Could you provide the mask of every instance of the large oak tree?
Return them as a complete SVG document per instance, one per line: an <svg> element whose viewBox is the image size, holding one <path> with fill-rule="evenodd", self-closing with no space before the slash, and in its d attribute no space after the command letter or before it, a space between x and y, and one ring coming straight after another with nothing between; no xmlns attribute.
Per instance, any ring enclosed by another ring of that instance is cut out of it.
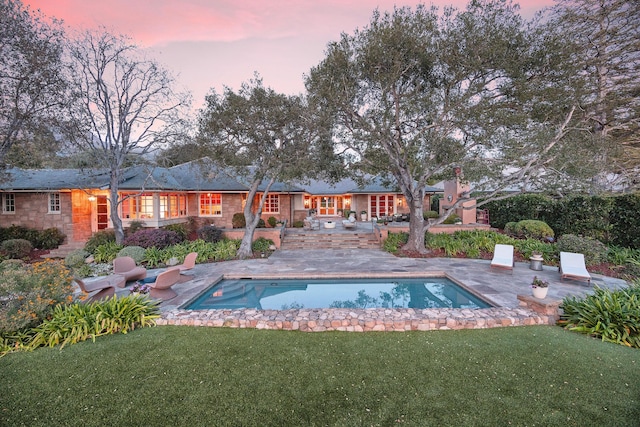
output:
<svg viewBox="0 0 640 427"><path fill-rule="evenodd" d="M329 44L325 59L310 71L306 84L311 102L333 117L333 138L355 168L367 173L392 175L407 201L411 211L409 240L404 249L425 252L424 235L430 224L423 220L424 187L435 180L452 177L456 166L461 167L469 180L490 184L491 197L497 197L501 189L517 183L525 190L568 181L574 173L587 169L578 160L585 159L589 144L570 144L578 129L573 126L580 93L570 78L573 73L564 62L558 38L525 23L519 15L517 7L506 1L472 1L464 12L448 7L441 16L435 8L397 8L391 13L375 12L369 26L350 35L344 33L339 41Z"/></svg>

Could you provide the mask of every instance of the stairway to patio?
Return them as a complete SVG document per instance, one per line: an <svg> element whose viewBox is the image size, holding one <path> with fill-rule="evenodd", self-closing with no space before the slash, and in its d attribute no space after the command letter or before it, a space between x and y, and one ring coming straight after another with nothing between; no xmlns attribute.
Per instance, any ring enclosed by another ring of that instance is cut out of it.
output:
<svg viewBox="0 0 640 427"><path fill-rule="evenodd" d="M327 232L315 230L286 230L284 238L281 244L281 249L286 250L332 249L379 249L380 245L377 240L374 233L370 231L345 231Z"/></svg>
<svg viewBox="0 0 640 427"><path fill-rule="evenodd" d="M83 242L71 242L71 243L60 245L57 249L50 250L48 254L41 255L41 258L64 258L68 255L73 251L77 249L83 249L86 243Z"/></svg>

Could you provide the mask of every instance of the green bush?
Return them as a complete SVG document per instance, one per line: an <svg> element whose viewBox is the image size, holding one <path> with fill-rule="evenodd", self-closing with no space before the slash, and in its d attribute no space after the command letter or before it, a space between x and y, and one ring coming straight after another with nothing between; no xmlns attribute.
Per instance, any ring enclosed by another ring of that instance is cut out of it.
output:
<svg viewBox="0 0 640 427"><path fill-rule="evenodd" d="M514 230L516 237L520 238L524 238L544 240L552 240L554 236L554 231L545 222L537 220L523 220L516 223Z"/></svg>
<svg viewBox="0 0 640 427"><path fill-rule="evenodd" d="M606 341L640 349L640 281L635 281L627 289L609 290L595 286L593 294L581 299L574 297L565 297L561 306L563 313L560 318L559 324L570 330L590 335Z"/></svg>
<svg viewBox="0 0 640 427"><path fill-rule="evenodd" d="M232 219L232 227L235 228L245 228L246 226L246 221L245 217L243 213L234 213Z"/></svg>
<svg viewBox="0 0 640 427"><path fill-rule="evenodd" d="M456 214L452 214L441 223L446 224L454 224L461 221L461 218Z"/></svg>
<svg viewBox="0 0 640 427"><path fill-rule="evenodd" d="M0 245L0 249L8 258L21 259L28 257L33 248L31 242L25 239L10 239L3 241Z"/></svg>
<svg viewBox="0 0 640 427"><path fill-rule="evenodd" d="M70 271L59 261L47 260L33 264L23 264L4 262L0 265L0 274L3 278L0 282L0 301L2 301L2 310L0 310L0 335L5 335L37 325L49 315L55 306L71 302L73 293L72 279Z"/></svg>
<svg viewBox="0 0 640 427"><path fill-rule="evenodd" d="M113 230L101 230L93 234L85 244L84 249L94 255L97 247L107 243L115 242L115 234Z"/></svg>
<svg viewBox="0 0 640 427"><path fill-rule="evenodd" d="M516 228L517 222L509 222L504 225L504 232L508 235L512 237L516 237Z"/></svg>
<svg viewBox="0 0 640 427"><path fill-rule="evenodd" d="M610 215L610 219L612 226L611 233L612 243L619 246L640 249L640 215L637 214L640 212L640 193L635 193L616 197Z"/></svg>
<svg viewBox="0 0 640 427"><path fill-rule="evenodd" d="M162 229L170 231L177 233L180 238L180 241L183 241L187 239L189 234L188 225L185 223L176 223L178 224L173 224L167 225L162 227Z"/></svg>
<svg viewBox="0 0 640 427"><path fill-rule="evenodd" d="M144 221L136 220L135 220L130 222L128 227L126 230L126 234L127 236L135 233L145 228L146 223Z"/></svg>
<svg viewBox="0 0 640 427"><path fill-rule="evenodd" d="M270 227L274 228L276 226L277 222L277 218L273 216L271 216L267 219L267 223L268 223Z"/></svg>
<svg viewBox="0 0 640 427"><path fill-rule="evenodd" d="M292 225L295 228L303 228L304 226L304 222L300 220L296 220L298 221L294 221Z"/></svg>
<svg viewBox="0 0 640 427"><path fill-rule="evenodd" d="M145 296L114 297L108 300L86 304L76 303L66 307L58 306L54 309L52 318L34 328L32 338L27 344L27 348L33 349L43 346L53 347L57 345L63 347L68 344L72 344L95 338L102 335L120 333L126 333L138 327L146 327L155 325L155 320L160 317L159 313L158 302L149 299Z"/></svg>
<svg viewBox="0 0 640 427"><path fill-rule="evenodd" d="M93 253L94 257L94 261L97 263L109 263L113 261L117 256L119 252L124 246L118 244L114 241L110 241L100 245L96 247Z"/></svg>
<svg viewBox="0 0 640 427"><path fill-rule="evenodd" d="M528 219L533 219L547 221L554 216L555 206L555 200L547 196L535 194L525 194L486 203L485 208L489 210L492 226L503 230L507 222L516 222Z"/></svg>
<svg viewBox="0 0 640 427"><path fill-rule="evenodd" d="M438 212L430 210L423 212L423 217L425 220L430 219L434 219L439 217L439 216Z"/></svg>
<svg viewBox="0 0 640 427"><path fill-rule="evenodd" d="M67 255L64 262L66 267L73 268L77 268L85 264L85 260L90 254L86 250L82 249L76 249Z"/></svg>
<svg viewBox="0 0 640 427"><path fill-rule="evenodd" d="M257 225L257 228L266 228L266 224L264 220L265 219L260 218Z"/></svg>
<svg viewBox="0 0 640 427"><path fill-rule="evenodd" d="M142 247L138 246L126 246L119 251L117 255L119 257L130 257L134 259L137 264L141 263L145 258L146 249Z"/></svg>
<svg viewBox="0 0 640 427"><path fill-rule="evenodd" d="M383 243L383 249L388 252L393 253L397 253L400 248L405 244L406 244L408 240L409 234L405 232L401 232L397 233L389 232L387 237Z"/></svg>
<svg viewBox="0 0 640 427"><path fill-rule="evenodd" d="M31 242L34 247L47 250L56 248L61 245L66 237L67 236L58 229L54 227L55 228L50 228L37 232L36 241Z"/></svg>
<svg viewBox="0 0 640 427"><path fill-rule="evenodd" d="M592 238L578 236L570 234L565 234L558 239L557 244L557 248L559 252L571 252L584 254L585 261L586 265L594 265L605 261L607 257L607 248L604 244L597 240Z"/></svg>
<svg viewBox="0 0 640 427"><path fill-rule="evenodd" d="M252 242L252 250L255 252L265 252L269 251L270 246L274 245L274 244L273 240L264 238L265 237L260 237Z"/></svg>

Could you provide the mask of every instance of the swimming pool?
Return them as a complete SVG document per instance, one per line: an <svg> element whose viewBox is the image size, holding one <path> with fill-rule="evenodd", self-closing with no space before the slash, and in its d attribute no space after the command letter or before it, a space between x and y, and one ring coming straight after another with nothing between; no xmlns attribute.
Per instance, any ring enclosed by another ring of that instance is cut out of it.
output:
<svg viewBox="0 0 640 427"><path fill-rule="evenodd" d="M488 308L492 306L448 278L438 277L423 278L332 279L224 279L208 288L183 308L189 310L252 308L262 310L273 310L331 308L350 308L354 309L373 308L414 308L418 309L433 308Z"/></svg>

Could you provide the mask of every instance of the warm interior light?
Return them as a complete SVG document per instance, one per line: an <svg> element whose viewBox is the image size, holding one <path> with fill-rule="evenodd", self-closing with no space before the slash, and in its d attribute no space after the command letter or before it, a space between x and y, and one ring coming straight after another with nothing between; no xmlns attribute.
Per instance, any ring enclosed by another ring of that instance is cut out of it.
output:
<svg viewBox="0 0 640 427"><path fill-rule="evenodd" d="M96 197L92 195L88 197L88 200L92 202L96 200Z"/></svg>

